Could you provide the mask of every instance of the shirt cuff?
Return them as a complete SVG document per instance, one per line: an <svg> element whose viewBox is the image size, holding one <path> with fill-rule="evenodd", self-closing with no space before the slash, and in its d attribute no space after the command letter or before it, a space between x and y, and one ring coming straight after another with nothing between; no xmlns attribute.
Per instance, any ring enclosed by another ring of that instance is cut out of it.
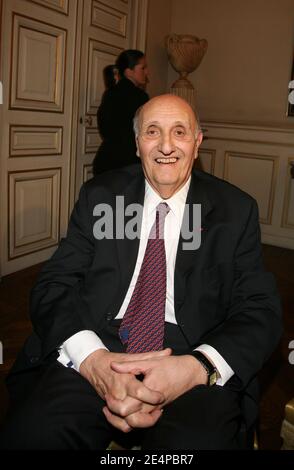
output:
<svg viewBox="0 0 294 470"><path fill-rule="evenodd" d="M228 364L220 354L210 345L203 344L198 347L194 350L198 350L207 356L208 359L213 363L217 370L219 376L216 383L217 385L224 386L227 381L234 375L234 372Z"/></svg>
<svg viewBox="0 0 294 470"><path fill-rule="evenodd" d="M58 359L62 364L68 367L72 367L76 370L79 371L80 364L93 352L99 349L103 349L108 350L104 344L98 336L92 331L88 330L84 330L79 332L72 336L64 342L61 346L60 351L60 355Z"/></svg>

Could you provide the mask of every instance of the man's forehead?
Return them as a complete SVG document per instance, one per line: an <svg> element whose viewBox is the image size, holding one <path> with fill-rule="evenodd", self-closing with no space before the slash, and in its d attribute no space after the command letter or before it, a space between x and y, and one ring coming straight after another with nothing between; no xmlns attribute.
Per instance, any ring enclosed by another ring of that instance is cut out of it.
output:
<svg viewBox="0 0 294 470"><path fill-rule="evenodd" d="M192 123L195 122L195 119L191 112L184 108L177 108L161 109L157 107L153 107L151 108L143 109L141 115L141 122L144 126L152 124L156 125L169 124L191 126Z"/></svg>

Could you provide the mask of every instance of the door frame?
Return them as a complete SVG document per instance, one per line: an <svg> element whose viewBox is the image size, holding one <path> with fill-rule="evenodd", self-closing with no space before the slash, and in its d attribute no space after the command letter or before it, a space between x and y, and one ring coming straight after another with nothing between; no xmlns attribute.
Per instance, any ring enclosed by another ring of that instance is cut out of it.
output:
<svg viewBox="0 0 294 470"><path fill-rule="evenodd" d="M72 138L71 147L70 177L69 202L69 211L68 216L69 218L75 202L76 186L75 188L77 155L79 115L79 96L80 78L81 52L82 30L82 22L76 22L76 44L75 67L75 78L73 100ZM130 33L129 48L139 49L145 52L146 48L147 33L148 7L149 0L130 0L130 8L133 13L129 19L130 23ZM84 7L84 0L78 2L77 18L82 18Z"/></svg>

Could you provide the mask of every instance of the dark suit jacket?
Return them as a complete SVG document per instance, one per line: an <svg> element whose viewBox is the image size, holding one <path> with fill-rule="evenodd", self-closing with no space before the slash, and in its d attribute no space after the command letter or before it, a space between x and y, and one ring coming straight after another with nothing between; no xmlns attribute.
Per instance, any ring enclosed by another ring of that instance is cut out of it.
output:
<svg viewBox="0 0 294 470"><path fill-rule="evenodd" d="M123 78L115 86L105 92L97 112L97 117L98 129L103 140L96 154L93 164L93 168L94 174L98 174L104 171L118 168L135 163L141 163L136 154L136 149L135 138L133 130L133 118L137 109L148 101L149 98L146 92L133 84L130 80Z"/></svg>
<svg viewBox="0 0 294 470"><path fill-rule="evenodd" d="M257 206L254 200L239 189L226 182L194 169L187 199L190 211L193 203L202 204L202 240L200 248L195 251L184 251L180 237L175 267L174 294L175 316L191 348L203 343L209 344L219 352L236 373L226 386L251 394L255 376L274 349L281 334L280 305L273 276L264 270L262 262ZM96 240L93 235L93 227L98 218L92 215L94 207L99 203L106 203L114 208L116 195L125 196L125 206L132 203L144 203L144 176L140 166L135 165L130 167L98 176L84 185L72 214L67 235L61 242L51 260L47 262L31 295L31 315L36 334L27 343L15 369L30 367L30 358L38 353L41 360L52 353L68 338L81 330L94 330L98 335L110 316L116 316L127 292L134 269L140 240L116 239Z"/></svg>

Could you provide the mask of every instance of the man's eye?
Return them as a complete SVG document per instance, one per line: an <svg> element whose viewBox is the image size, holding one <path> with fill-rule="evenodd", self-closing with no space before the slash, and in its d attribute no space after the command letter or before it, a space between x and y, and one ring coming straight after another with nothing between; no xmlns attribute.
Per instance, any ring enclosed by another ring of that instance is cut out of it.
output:
<svg viewBox="0 0 294 470"><path fill-rule="evenodd" d="M158 130L154 129L148 129L147 131L147 135L153 137L157 135L158 135Z"/></svg>
<svg viewBox="0 0 294 470"><path fill-rule="evenodd" d="M185 135L185 131L182 129L176 129L175 131L175 135L180 137Z"/></svg>

